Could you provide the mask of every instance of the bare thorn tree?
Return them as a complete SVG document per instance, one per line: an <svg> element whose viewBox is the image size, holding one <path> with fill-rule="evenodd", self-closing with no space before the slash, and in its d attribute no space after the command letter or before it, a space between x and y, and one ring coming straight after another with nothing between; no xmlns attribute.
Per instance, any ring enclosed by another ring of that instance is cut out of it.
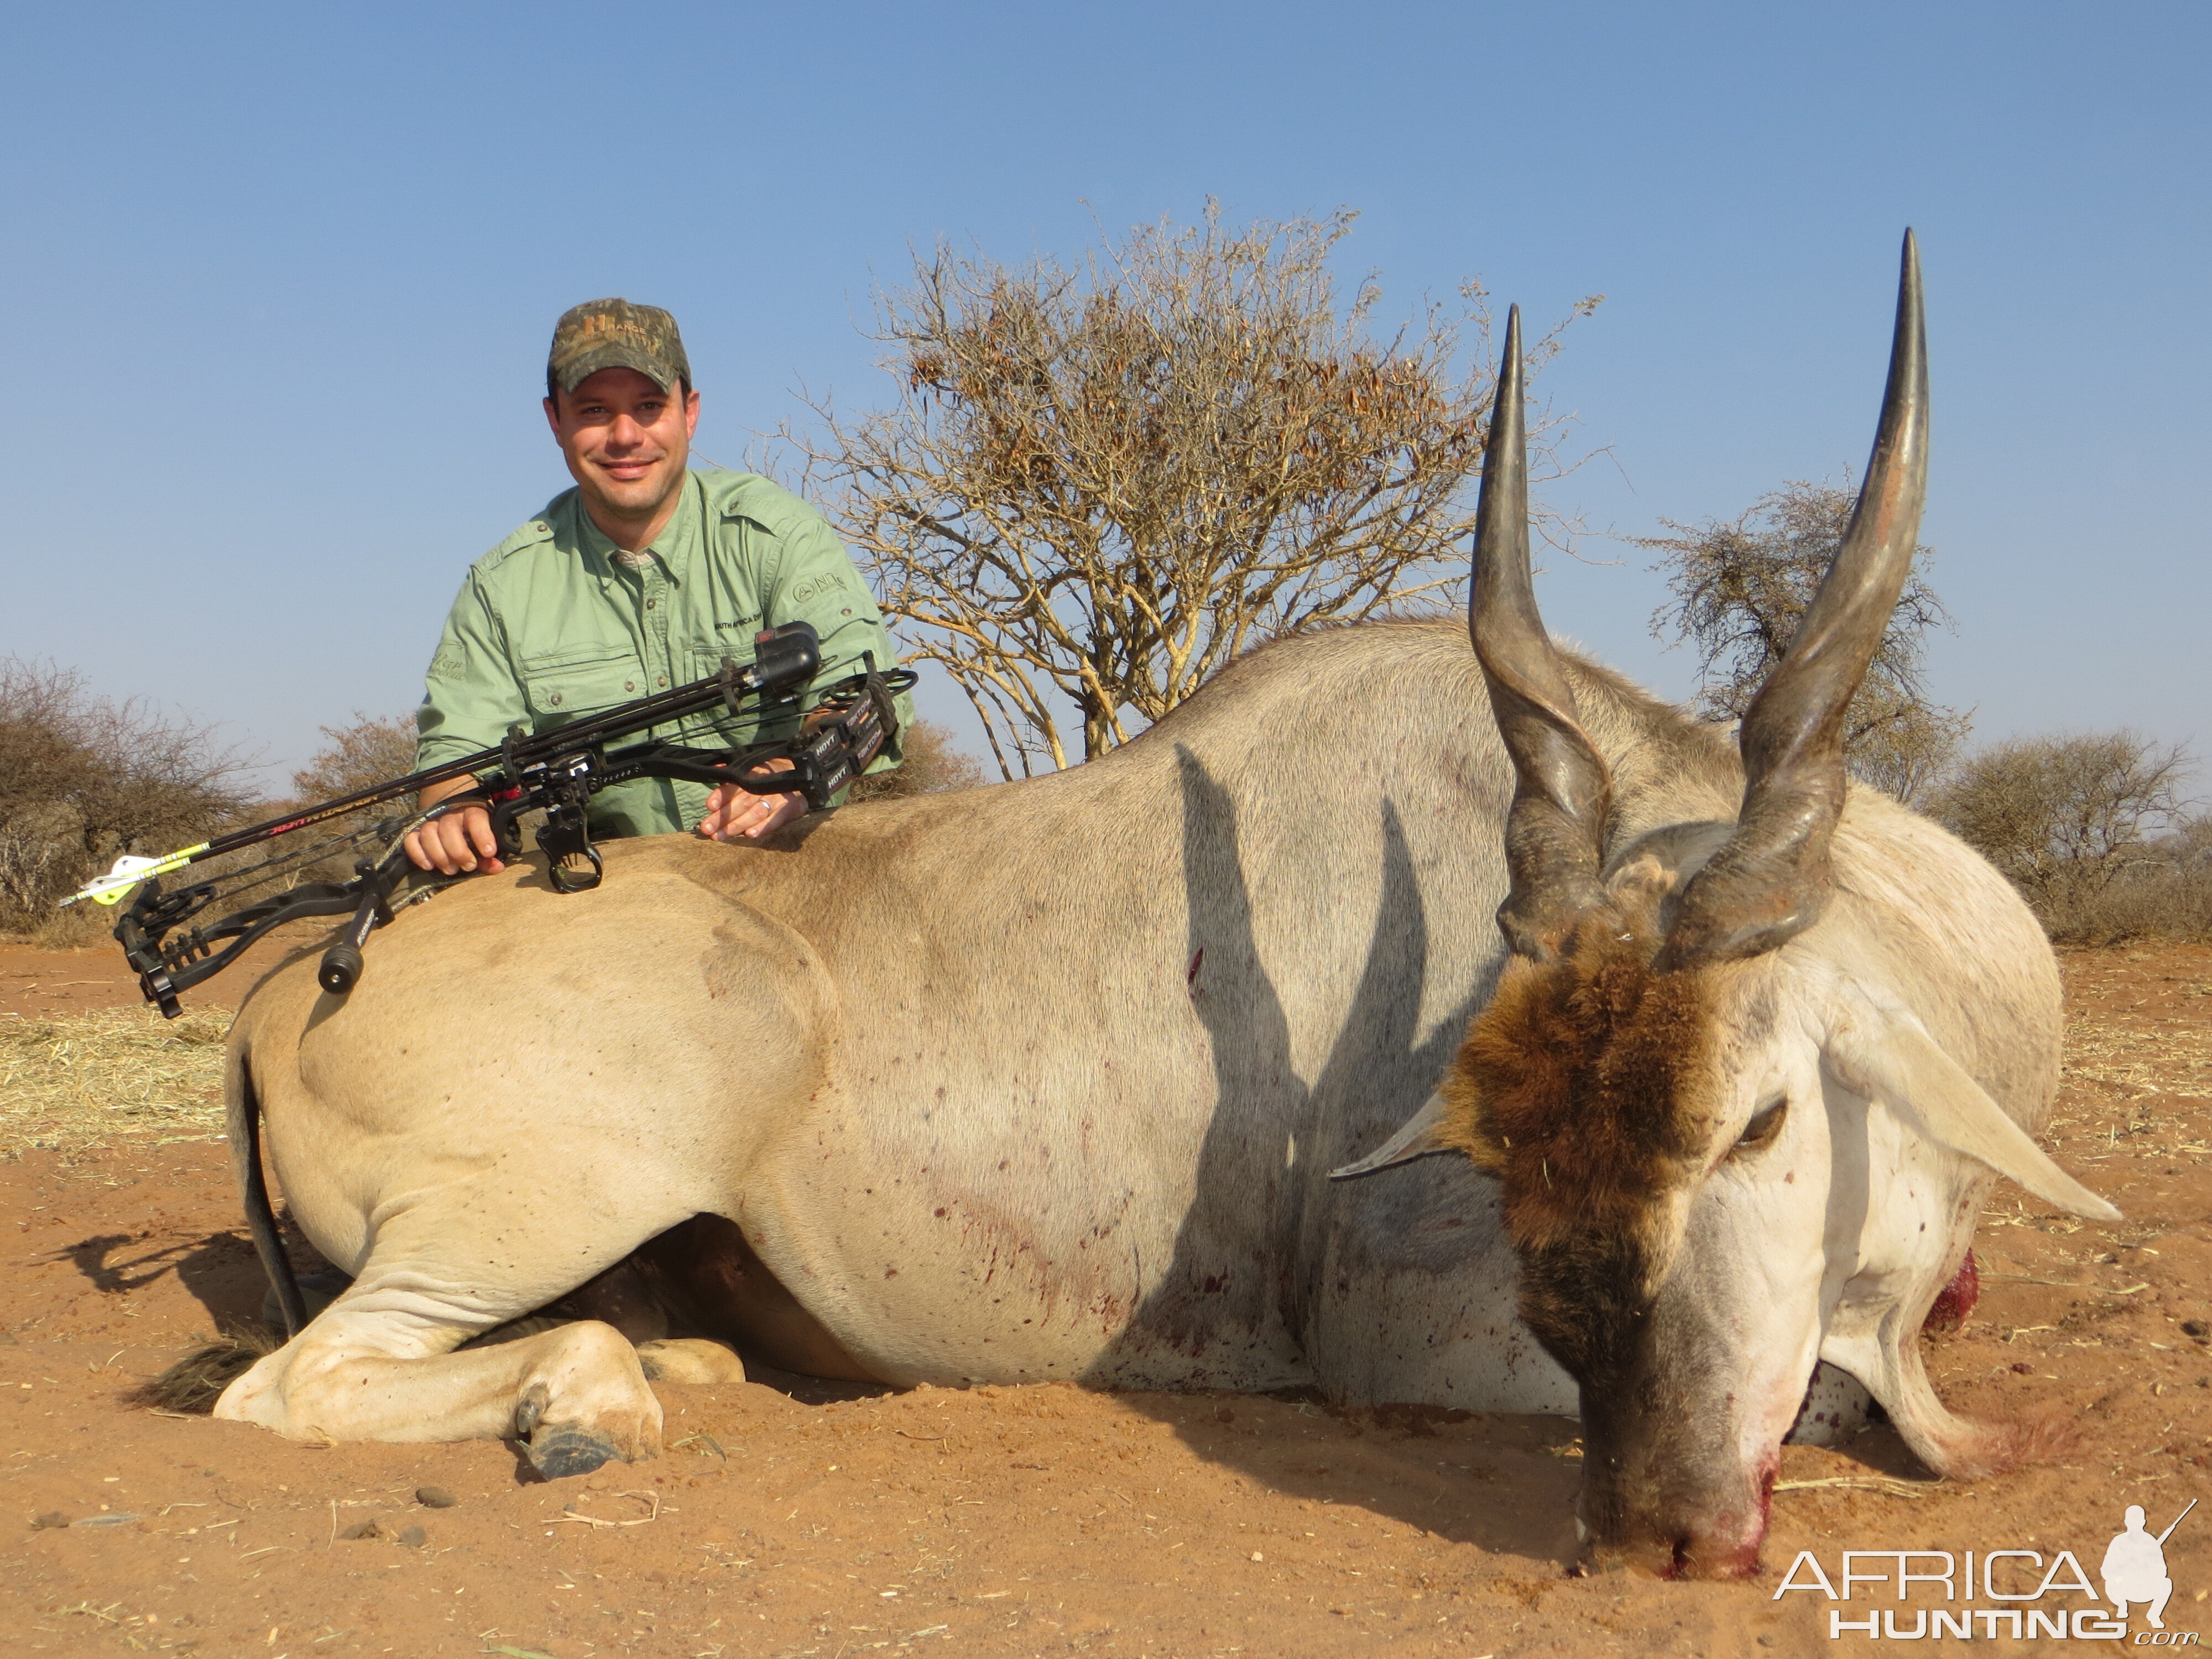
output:
<svg viewBox="0 0 2212 1659"><path fill-rule="evenodd" d="M802 452L916 658L938 662L973 702L1003 775L1070 764L1069 704L1082 724L1082 758L1094 757L1168 713L1235 654L1267 637L1371 616L1451 587L1464 575L1453 544L1472 529L1469 481L1480 467L1492 390L1482 290L1469 283L1456 309L1433 305L1391 339L1370 334L1380 291L1370 276L1341 306L1327 263L1354 215L1224 228L1212 204L1201 227L1142 227L1091 252L1078 270L1043 258L1019 270L939 247L915 256L913 286L878 295L874 337L899 390L891 407L849 420L817 402L824 435L785 434ZM1460 345L1471 331L1478 367L1458 368ZM1530 354L1540 363L1556 349L1556 327Z"/></svg>
<svg viewBox="0 0 2212 1659"><path fill-rule="evenodd" d="M1710 720L1739 719L1786 649L1844 538L1856 500L1851 489L1795 480L1763 497L1738 519L1692 526L1662 520L1671 536L1630 539L1660 554L1672 596L1652 617L1652 634L1669 644L1691 643L1700 659L1699 713ZM1923 574L1934 550L1923 544L1871 668L1846 714L1846 761L1853 775L1909 802L1921 796L1943 771L1971 724L1971 714L1931 702L1921 674L1925 634L1932 626L1951 627L1950 616Z"/></svg>

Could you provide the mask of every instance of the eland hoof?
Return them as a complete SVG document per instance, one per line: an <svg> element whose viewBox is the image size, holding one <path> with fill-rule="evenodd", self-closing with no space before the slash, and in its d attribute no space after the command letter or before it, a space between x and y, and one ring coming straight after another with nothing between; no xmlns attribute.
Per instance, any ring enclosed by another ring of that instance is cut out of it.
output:
<svg viewBox="0 0 2212 1659"><path fill-rule="evenodd" d="M540 1431L526 1443L526 1450L531 1462L544 1480L552 1480L589 1474L620 1455L612 1442L605 1437L578 1428L559 1428Z"/></svg>
<svg viewBox="0 0 2212 1659"><path fill-rule="evenodd" d="M706 1385L728 1385L747 1381L742 1359L726 1345L702 1339L676 1339L640 1343L635 1352L647 1381Z"/></svg>

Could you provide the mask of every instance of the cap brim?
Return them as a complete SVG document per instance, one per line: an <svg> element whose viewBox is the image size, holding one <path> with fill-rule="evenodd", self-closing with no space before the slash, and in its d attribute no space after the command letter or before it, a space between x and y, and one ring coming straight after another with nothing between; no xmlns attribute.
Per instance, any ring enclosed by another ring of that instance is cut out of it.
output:
<svg viewBox="0 0 2212 1659"><path fill-rule="evenodd" d="M607 342L592 347L555 370L555 380L563 392L572 394L589 376L608 368L628 368L645 375L664 392L674 391L684 378L673 365L635 346L622 342Z"/></svg>

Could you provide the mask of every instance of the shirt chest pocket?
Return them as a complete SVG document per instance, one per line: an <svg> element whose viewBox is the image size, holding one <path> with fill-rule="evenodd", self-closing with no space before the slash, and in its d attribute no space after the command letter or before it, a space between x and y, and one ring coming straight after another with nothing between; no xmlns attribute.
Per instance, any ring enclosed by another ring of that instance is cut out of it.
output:
<svg viewBox="0 0 2212 1659"><path fill-rule="evenodd" d="M535 719L559 722L605 709L646 694L637 659L630 653L599 647L524 659L520 669L525 703Z"/></svg>
<svg viewBox="0 0 2212 1659"><path fill-rule="evenodd" d="M749 632L741 639L702 641L695 644L690 653L691 669L695 678L720 674L726 661L741 669L752 664L757 654Z"/></svg>

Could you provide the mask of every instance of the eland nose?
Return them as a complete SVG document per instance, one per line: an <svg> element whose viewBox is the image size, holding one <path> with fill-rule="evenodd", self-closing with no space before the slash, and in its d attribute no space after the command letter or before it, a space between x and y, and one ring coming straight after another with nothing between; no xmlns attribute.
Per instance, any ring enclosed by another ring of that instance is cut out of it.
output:
<svg viewBox="0 0 2212 1659"><path fill-rule="evenodd" d="M1626 1564L1669 1579L1726 1579L1755 1576L1761 1569L1761 1548L1768 1526L1771 1494L1779 1462L1744 1471L1745 1478L1726 1483L1734 1490L1662 1493L1646 1491L1638 1502L1622 1492L1585 1492L1577 1520L1586 1561Z"/></svg>

